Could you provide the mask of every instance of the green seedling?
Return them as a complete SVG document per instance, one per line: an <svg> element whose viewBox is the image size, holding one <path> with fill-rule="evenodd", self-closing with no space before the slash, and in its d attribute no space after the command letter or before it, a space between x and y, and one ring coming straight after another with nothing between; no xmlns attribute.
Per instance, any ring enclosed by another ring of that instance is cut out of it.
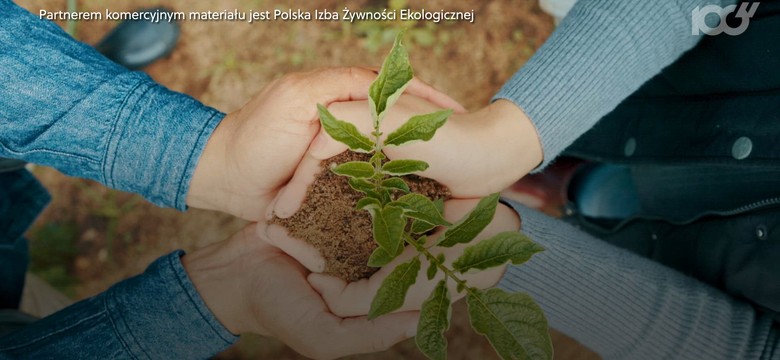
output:
<svg viewBox="0 0 780 360"><path fill-rule="evenodd" d="M399 34L376 79L369 88L369 104L374 128L370 135L362 134L353 124L336 119L322 104L318 106L322 128L332 137L347 145L351 151L370 154L370 161L353 161L340 164L330 169L336 174L347 177L351 188L366 195L357 202L357 208L368 211L372 218L373 236L378 246L370 257L368 265L374 267L386 266L409 246L418 254L410 260L396 266L382 283L372 302L368 316L372 319L397 310L403 305L408 290L415 282L425 259L429 265L425 272L431 281L440 271L445 275L422 305L416 338L417 347L430 359L446 359L447 340L444 335L450 324L451 308L450 281L460 293L465 291L471 325L476 332L486 337L500 356L505 359L552 359L552 347L546 319L540 307L526 294L505 292L499 289L482 290L469 285L461 276L468 271L483 270L507 264L522 264L543 248L518 231L503 232L467 247L451 266L447 265L443 254L435 255L434 248L471 243L493 219L499 198L497 193L483 198L471 212L453 224L443 218L443 201L412 192L402 176L426 170L429 165L423 161L406 159L388 160L383 152L384 147L399 146L416 141L428 141L448 119L451 109L413 117L382 140L381 121L413 78L413 72ZM443 234L434 242L427 239L426 234L437 228L443 228Z"/></svg>

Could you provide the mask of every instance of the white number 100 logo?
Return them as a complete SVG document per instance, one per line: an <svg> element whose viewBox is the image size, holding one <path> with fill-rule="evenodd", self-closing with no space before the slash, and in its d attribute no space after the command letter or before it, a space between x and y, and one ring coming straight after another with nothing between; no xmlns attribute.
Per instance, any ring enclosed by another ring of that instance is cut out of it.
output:
<svg viewBox="0 0 780 360"><path fill-rule="evenodd" d="M702 33L713 36L718 35L724 32L729 35L734 36L742 34L747 28L751 18L755 13L760 3L759 2L749 3L746 2L741 4L735 16L742 21L737 28L732 28L727 24L726 19L727 15L735 11L738 5L730 5L722 8L716 5L708 5L701 8L697 6L692 12L692 35L698 35ZM715 27L708 26L705 21L706 16L712 13L717 14L720 18L720 23Z"/></svg>

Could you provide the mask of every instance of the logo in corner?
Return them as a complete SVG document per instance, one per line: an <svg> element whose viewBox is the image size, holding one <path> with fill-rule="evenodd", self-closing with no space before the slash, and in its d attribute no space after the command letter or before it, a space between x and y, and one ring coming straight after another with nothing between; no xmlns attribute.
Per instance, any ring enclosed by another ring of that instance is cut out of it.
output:
<svg viewBox="0 0 780 360"><path fill-rule="evenodd" d="M744 33L749 25L750 20L754 15L760 3L758 2L742 2L734 17L740 19L740 24L735 28L730 27L726 21L727 16L732 13L737 9L737 5L730 5L725 7L721 7L717 5L709 5L702 7L698 6L692 10L692 29L691 34L694 35L707 34L705 35L715 36L725 32L727 35L736 36ZM705 21L706 16L713 13L719 16L719 24L715 27L708 26Z"/></svg>

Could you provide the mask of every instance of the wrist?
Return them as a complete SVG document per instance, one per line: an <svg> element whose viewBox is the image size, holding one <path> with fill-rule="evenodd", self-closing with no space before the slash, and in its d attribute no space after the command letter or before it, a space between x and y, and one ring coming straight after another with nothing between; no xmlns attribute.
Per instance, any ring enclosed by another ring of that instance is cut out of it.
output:
<svg viewBox="0 0 780 360"><path fill-rule="evenodd" d="M511 168L515 168L518 174L516 180L527 174L543 162L543 153L541 142L536 129L532 121L521 108L512 102L504 99L498 99L479 112L485 112L483 118L493 122L492 126L487 126L489 137L495 142L503 145L504 151L513 156L504 156L503 158L508 160L512 163L506 164Z"/></svg>
<svg viewBox="0 0 780 360"><path fill-rule="evenodd" d="M262 256L250 256L251 252L244 249L246 241L246 229L229 240L214 244L183 256L181 261L190 279L206 305L212 313L228 331L236 335L244 333L256 333L266 336L266 332L254 318L247 291L251 287L244 283L247 273L247 266L252 266L245 264L247 257L252 258L256 261L262 261Z"/></svg>
<svg viewBox="0 0 780 360"><path fill-rule="evenodd" d="M223 204L230 192L227 185L224 181L225 170L224 166L227 162L229 153L226 148L230 142L230 138L234 121L235 113L230 113L224 117L209 138L204 148L192 177L186 199L186 204L191 207L208 210L216 210L225 211Z"/></svg>
<svg viewBox="0 0 780 360"><path fill-rule="evenodd" d="M467 185L453 192L453 196L462 198L479 197L505 189L524 176L541 163L542 153L541 146L533 124L520 108L508 101L499 100L478 111L466 114L454 114L441 130L450 134L438 134L446 144L440 148L449 153L441 154L458 162L447 167L446 171L458 173L458 182ZM470 169L465 172L460 169Z"/></svg>

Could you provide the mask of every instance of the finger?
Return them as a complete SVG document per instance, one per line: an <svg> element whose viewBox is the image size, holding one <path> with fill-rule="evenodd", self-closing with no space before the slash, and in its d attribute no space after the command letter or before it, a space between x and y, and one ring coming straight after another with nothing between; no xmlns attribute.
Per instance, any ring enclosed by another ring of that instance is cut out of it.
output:
<svg viewBox="0 0 780 360"><path fill-rule="evenodd" d="M317 273L311 273L307 279L310 285L320 294L332 313L340 317L347 317L360 316L368 314L371 301L376 291L376 287L372 286L368 279L364 279L347 284L345 281L335 277Z"/></svg>
<svg viewBox="0 0 780 360"><path fill-rule="evenodd" d="M290 236L286 228L275 224L269 224L265 226L265 234L261 237L269 244L278 248L296 260L310 271L315 272L322 272L325 268L325 260L317 249L311 245L301 240Z"/></svg>
<svg viewBox="0 0 780 360"><path fill-rule="evenodd" d="M357 67L341 67L316 70L304 75L306 82L306 90L312 100L326 106L334 102L360 100L366 100L368 97L368 90L371 84L376 77L376 73L368 69Z"/></svg>
<svg viewBox="0 0 780 360"><path fill-rule="evenodd" d="M406 90L406 93L422 98L441 108L451 109L456 113L466 113L467 111L461 104L446 94L438 90L432 86L415 77L412 80Z"/></svg>
<svg viewBox="0 0 780 360"><path fill-rule="evenodd" d="M282 194L281 190L276 193L276 194L266 208L264 218L266 222L271 221L274 217L274 209L278 200Z"/></svg>
<svg viewBox="0 0 780 360"><path fill-rule="evenodd" d="M362 316L368 314L372 300L385 279L398 264L408 261L418 253L413 248L407 247L402 254L380 269L369 278L347 283L340 279L320 274L311 274L307 279L312 286L319 292L333 313L342 317ZM414 295L407 295L407 299L412 298L416 301L406 301L402 307L396 311L419 310L419 305L430 292L418 301ZM417 281L421 283L429 283L421 271ZM428 286L432 289L435 282Z"/></svg>
<svg viewBox="0 0 780 360"><path fill-rule="evenodd" d="M314 182L316 177L321 171L320 165L321 161L307 153L301 161L292 178L284 188L279 193L274 201L273 210L273 215L283 219L288 218L295 214L300 208L305 200L309 185Z"/></svg>
<svg viewBox="0 0 780 360"><path fill-rule="evenodd" d="M320 294L333 313L342 317L360 316L368 314L372 300L381 284L397 265L410 259L417 253L414 249L408 248L389 264L385 266L369 278L350 283L346 283L340 279L320 274L310 274L307 279L312 286ZM404 303L398 311L417 310L430 293L438 281L445 276L440 271L433 280L428 280L425 272L421 271L415 283L407 293ZM449 221L454 222L469 213L479 201L478 200L450 200L445 203L445 218ZM460 244L447 250L456 251L452 254L459 254L467 244ZM451 290L454 300L463 296L455 292L455 284L450 282ZM441 230L428 239L433 243L441 234ZM448 256L446 261L449 266L456 256ZM498 232L496 231L488 231L483 235L490 236ZM423 268L427 268L428 264L427 260L423 260ZM470 274L466 274L466 278L479 279ZM482 285L482 281L477 284Z"/></svg>
<svg viewBox="0 0 780 360"><path fill-rule="evenodd" d="M372 126L368 112L368 106L366 102L341 102L330 105L329 109L332 113L346 115L347 118L341 118L341 120L350 122L358 128L363 134L371 134ZM333 139L321 128L319 133L309 148L309 153L314 157L321 160L327 159L343 152L347 150L347 145ZM347 114L360 114L355 116L351 116Z"/></svg>
<svg viewBox="0 0 780 360"><path fill-rule="evenodd" d="M394 345L416 335L419 318L419 311L410 311L385 315L370 321L366 317L348 318L341 321L338 328L334 330L335 335L330 345L334 348L342 351L334 355L341 356L352 354L371 353L387 350Z"/></svg>
<svg viewBox="0 0 780 360"><path fill-rule="evenodd" d="M322 160L324 160L339 154L347 150L349 148L344 144L331 138L322 128L311 145L309 149L309 154L313 157Z"/></svg>
<svg viewBox="0 0 780 360"><path fill-rule="evenodd" d="M462 105L448 95L438 90L426 82L416 77L414 77L407 88L405 92L425 99L439 107L452 109L457 113L466 113L467 111ZM372 66L363 66L362 68L372 72L376 75L380 72L381 68Z"/></svg>

